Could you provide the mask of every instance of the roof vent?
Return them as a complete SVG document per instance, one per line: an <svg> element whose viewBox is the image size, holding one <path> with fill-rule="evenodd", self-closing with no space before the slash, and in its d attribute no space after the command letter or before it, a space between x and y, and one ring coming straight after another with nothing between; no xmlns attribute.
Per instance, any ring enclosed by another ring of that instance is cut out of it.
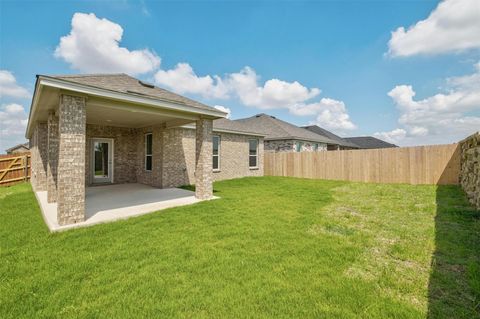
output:
<svg viewBox="0 0 480 319"><path fill-rule="evenodd" d="M154 88L154 85L140 80L137 82L143 86L149 88Z"/></svg>

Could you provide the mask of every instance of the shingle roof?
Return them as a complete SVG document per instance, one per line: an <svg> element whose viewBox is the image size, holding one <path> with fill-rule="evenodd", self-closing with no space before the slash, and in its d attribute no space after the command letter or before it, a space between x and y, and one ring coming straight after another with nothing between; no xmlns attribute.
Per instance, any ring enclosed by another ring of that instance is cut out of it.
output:
<svg viewBox="0 0 480 319"><path fill-rule="evenodd" d="M392 144L371 136L364 136L360 137L352 137L344 138L344 139L357 145L361 148L364 149L391 148L399 146Z"/></svg>
<svg viewBox="0 0 480 319"><path fill-rule="evenodd" d="M156 99L166 101L182 104L189 106L207 110L216 110L216 109L201 103L182 96L139 80L126 74L84 74L80 75L53 75L55 76L41 75L44 77L49 77L98 88L124 93L139 95Z"/></svg>
<svg viewBox="0 0 480 319"><path fill-rule="evenodd" d="M254 135L263 136L266 134L258 130L253 129L244 123L238 121L234 121L224 118L220 118L222 119L217 119L213 121L213 129L216 130L222 130L238 132L251 134Z"/></svg>
<svg viewBox="0 0 480 319"><path fill-rule="evenodd" d="M326 137L337 142L339 145L347 147L355 148L359 148L360 147L351 142L347 141L339 136L327 130L316 125L310 125L312 126L307 126L303 127L303 128L308 130L319 135L325 136Z"/></svg>
<svg viewBox="0 0 480 319"><path fill-rule="evenodd" d="M27 143L20 144L14 145L16 146L11 147L8 149L6 149L6 151L7 153L16 149L19 148L23 147L24 148L29 149L29 142L25 142Z"/></svg>
<svg viewBox="0 0 480 319"><path fill-rule="evenodd" d="M331 144L338 144L337 142L331 139L314 133L284 121L278 119L272 116L262 113L248 118L235 120L234 122L238 122L243 124L250 130L264 132L266 140L285 139L292 139L301 140Z"/></svg>

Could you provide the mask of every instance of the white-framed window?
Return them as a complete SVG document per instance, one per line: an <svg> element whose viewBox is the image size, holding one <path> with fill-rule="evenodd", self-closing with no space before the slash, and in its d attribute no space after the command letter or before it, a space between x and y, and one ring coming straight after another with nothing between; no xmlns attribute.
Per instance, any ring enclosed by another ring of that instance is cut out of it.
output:
<svg viewBox="0 0 480 319"><path fill-rule="evenodd" d="M257 168L258 166L258 140L256 139L249 139L249 168Z"/></svg>
<svg viewBox="0 0 480 319"><path fill-rule="evenodd" d="M314 151L318 151L319 147L319 144L318 143L314 143L313 145L313 149Z"/></svg>
<svg viewBox="0 0 480 319"><path fill-rule="evenodd" d="M214 171L216 171L220 170L220 147L221 141L220 136L216 135L215 135L211 138L213 139L212 142L213 146L212 155L213 156L212 161L212 167Z"/></svg>
<svg viewBox="0 0 480 319"><path fill-rule="evenodd" d="M303 142L295 142L295 148L296 152L301 152L303 144Z"/></svg>
<svg viewBox="0 0 480 319"><path fill-rule="evenodd" d="M152 133L149 133L145 134L145 170L148 171L152 171L152 147L153 137Z"/></svg>

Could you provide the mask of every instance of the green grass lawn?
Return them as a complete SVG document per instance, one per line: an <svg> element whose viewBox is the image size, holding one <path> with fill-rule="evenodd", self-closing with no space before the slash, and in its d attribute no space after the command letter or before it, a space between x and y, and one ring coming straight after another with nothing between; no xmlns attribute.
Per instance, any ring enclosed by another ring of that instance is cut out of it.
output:
<svg viewBox="0 0 480 319"><path fill-rule="evenodd" d="M454 186L422 186L367 184L270 177L220 181L213 186L221 199L167 210L113 223L51 234L44 223L29 184L0 189L0 318L73 317L103 318L137 317L223 318L228 317L313 318L480 318L480 213L469 206L461 190Z"/></svg>

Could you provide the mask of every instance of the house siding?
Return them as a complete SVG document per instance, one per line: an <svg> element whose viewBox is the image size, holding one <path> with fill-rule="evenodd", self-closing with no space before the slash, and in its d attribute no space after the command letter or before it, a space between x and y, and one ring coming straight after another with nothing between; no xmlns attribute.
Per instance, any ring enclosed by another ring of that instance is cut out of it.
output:
<svg viewBox="0 0 480 319"><path fill-rule="evenodd" d="M314 144L319 144L318 151L327 151L327 144L321 143L316 143L307 141L297 140L268 140L264 142L265 146L265 151L286 152L296 152L296 148L295 146L296 142L300 142L304 144L302 144L301 152L311 152L315 151L314 148Z"/></svg>

